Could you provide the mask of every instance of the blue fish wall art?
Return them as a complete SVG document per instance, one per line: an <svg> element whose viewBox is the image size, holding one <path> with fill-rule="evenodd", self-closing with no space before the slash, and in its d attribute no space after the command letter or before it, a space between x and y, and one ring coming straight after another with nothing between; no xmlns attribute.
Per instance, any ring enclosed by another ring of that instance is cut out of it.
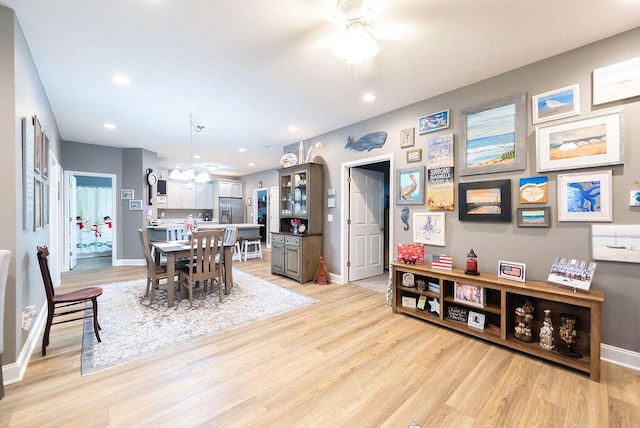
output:
<svg viewBox="0 0 640 428"><path fill-rule="evenodd" d="M366 134L366 135L358 139L355 143L350 135L344 148L349 148L353 150L359 151L363 151L365 150L370 151L375 148L380 148L386 143L387 132L376 132L374 133Z"/></svg>

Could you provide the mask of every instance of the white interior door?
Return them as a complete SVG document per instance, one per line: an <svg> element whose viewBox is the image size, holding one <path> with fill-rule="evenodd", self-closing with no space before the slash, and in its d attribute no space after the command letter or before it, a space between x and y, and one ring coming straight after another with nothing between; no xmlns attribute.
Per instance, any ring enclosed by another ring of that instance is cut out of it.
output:
<svg viewBox="0 0 640 428"><path fill-rule="evenodd" d="M384 270L384 173L357 168L350 168L350 176L349 217L350 221L349 230L349 281L353 281L383 274Z"/></svg>

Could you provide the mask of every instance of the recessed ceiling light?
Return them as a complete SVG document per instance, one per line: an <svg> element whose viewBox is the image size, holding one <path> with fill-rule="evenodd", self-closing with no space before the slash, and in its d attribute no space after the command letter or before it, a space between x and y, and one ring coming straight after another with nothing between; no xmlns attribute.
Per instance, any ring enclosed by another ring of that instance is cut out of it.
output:
<svg viewBox="0 0 640 428"><path fill-rule="evenodd" d="M239 148L238 150L241 152L245 152L247 150L244 148Z"/></svg>
<svg viewBox="0 0 640 428"><path fill-rule="evenodd" d="M256 165L252 162L248 163L249 166L253 166Z"/></svg>
<svg viewBox="0 0 640 428"><path fill-rule="evenodd" d="M290 125L288 129L293 132L296 131L297 131L298 128L294 125Z"/></svg>
<svg viewBox="0 0 640 428"><path fill-rule="evenodd" d="M127 76L117 74L112 77L112 80L116 83L120 85L128 85L131 83L129 78L125 77Z"/></svg>
<svg viewBox="0 0 640 428"><path fill-rule="evenodd" d="M375 95L372 93L368 93L364 95L363 98L364 101L369 102L375 100Z"/></svg>
<svg viewBox="0 0 640 428"><path fill-rule="evenodd" d="M193 158L196 159L200 159L201 157L202 156L195 154L197 155L193 155Z"/></svg>
<svg viewBox="0 0 640 428"><path fill-rule="evenodd" d="M108 129L112 130L116 128L116 126L114 124L110 123L105 123L104 126L107 130Z"/></svg>

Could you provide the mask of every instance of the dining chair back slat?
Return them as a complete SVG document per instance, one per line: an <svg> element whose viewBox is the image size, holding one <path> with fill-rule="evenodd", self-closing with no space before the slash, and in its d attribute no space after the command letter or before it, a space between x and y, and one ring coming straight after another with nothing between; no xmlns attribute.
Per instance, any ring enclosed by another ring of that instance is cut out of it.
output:
<svg viewBox="0 0 640 428"><path fill-rule="evenodd" d="M190 244L190 254L189 261L185 267L180 270L180 287L188 289L189 295L189 301L191 306L193 298L193 284L196 282L201 282L203 286L203 293L205 290L208 281L212 290L215 282L217 282L219 290L219 300L222 301L222 296L224 292L224 286L222 280L222 270L220 264L216 262L216 258L220 258L224 233L224 230L208 230L206 231L199 231L191 233Z"/></svg>

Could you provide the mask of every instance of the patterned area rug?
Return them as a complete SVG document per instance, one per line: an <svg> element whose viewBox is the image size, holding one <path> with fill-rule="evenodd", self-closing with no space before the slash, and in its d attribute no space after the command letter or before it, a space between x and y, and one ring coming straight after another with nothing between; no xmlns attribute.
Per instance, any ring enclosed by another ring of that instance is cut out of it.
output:
<svg viewBox="0 0 640 428"><path fill-rule="evenodd" d="M183 299L171 308L167 308L166 287L160 287L156 292L154 303L150 305L148 299L144 298L145 279L103 285L104 294L99 298L99 319L102 329L100 333L102 342L98 343L95 338L91 319L85 320L83 329L82 376L136 359L188 341L212 335L315 303L315 299L294 292L241 271L233 269L234 286L230 294L219 303L217 291L203 296L200 289L194 290L193 307L189 307L188 299Z"/></svg>

